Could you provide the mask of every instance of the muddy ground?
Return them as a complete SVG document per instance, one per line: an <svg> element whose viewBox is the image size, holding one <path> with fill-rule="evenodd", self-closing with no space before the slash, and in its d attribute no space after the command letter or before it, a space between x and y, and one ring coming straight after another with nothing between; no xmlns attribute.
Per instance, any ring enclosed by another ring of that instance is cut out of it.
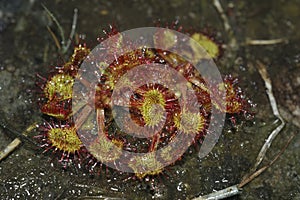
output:
<svg viewBox="0 0 300 200"><path fill-rule="evenodd" d="M273 143L263 164L268 163L283 147L291 135L296 134L282 156L265 172L243 188L241 194L229 199L300 199L300 137L299 133L300 123L300 0L260 1L221 1L232 26L237 43L236 47L224 49L223 56L217 64L222 74L230 74L239 77L240 84L248 97L257 105L255 119L240 124L234 129L227 123L217 144L211 153L203 159L199 160L195 149L177 164L171 167L166 174L149 181L123 180L123 176L110 171L99 176L93 176L79 168L64 169L57 163L51 160L54 155L42 154L40 149L31 142L31 133L28 140L22 137L22 145L8 157L0 163L0 199L85 199L111 197L117 197L129 199L187 199L238 184L254 163L257 154L268 135L278 124L272 112L265 90L264 84L256 67L256 61L259 60L266 64L274 88L274 92L280 111L287 123L284 129ZM182 26L196 30L207 29L226 45L231 40L223 27L222 20L210 1L151 0L109 1L69 1L1 0L0 5L0 108L1 117L0 149L4 149L8 144L31 124L42 120L37 104L36 74L46 74L50 66L59 65L69 57L71 50L65 55L60 55L46 26L50 26L57 35L58 30L43 8L42 3L53 13L64 28L67 37L71 27L74 7L79 9L77 33L85 35L87 43L94 44L102 29L113 23L122 31L138 27L153 26L158 20L165 24L178 20ZM246 39L275 39L284 38L288 42L261 46L245 45Z"/></svg>

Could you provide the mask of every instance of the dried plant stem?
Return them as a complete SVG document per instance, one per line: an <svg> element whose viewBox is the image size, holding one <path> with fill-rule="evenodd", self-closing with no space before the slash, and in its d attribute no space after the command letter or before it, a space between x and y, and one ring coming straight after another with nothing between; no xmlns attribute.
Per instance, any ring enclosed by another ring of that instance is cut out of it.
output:
<svg viewBox="0 0 300 200"><path fill-rule="evenodd" d="M58 29L62 40L61 43L63 47L65 44L65 42L64 31L62 27L56 18L43 3L42 6L45 10L48 15L53 21L56 25Z"/></svg>
<svg viewBox="0 0 300 200"><path fill-rule="evenodd" d="M67 44L65 45L63 49L63 53L65 53L69 48L71 44L72 39L74 36L77 24L78 16L78 9L76 8L75 7L74 12L73 18L72 25L70 33Z"/></svg>
<svg viewBox="0 0 300 200"><path fill-rule="evenodd" d="M275 116L279 119L281 123L277 128L273 130L262 147L257 157L256 162L254 166L253 171L255 171L260 164L264 158L267 151L270 147L273 141L280 132L284 127L285 126L285 122L281 116L279 112L275 98L272 91L272 86L271 81L268 75L265 65L263 64L259 61L257 61L257 65L259 72L261 76L264 81L266 89L266 92L268 96L270 103L274 116Z"/></svg>
<svg viewBox="0 0 300 200"><path fill-rule="evenodd" d="M229 33L231 32L232 34L232 29L229 23L229 21L223 9L219 0L213 0L213 4L218 12L220 16L223 21L224 27L226 32L227 31Z"/></svg>
<svg viewBox="0 0 300 200"><path fill-rule="evenodd" d="M275 157L271 162L264 166L259 169L253 173L245 177L239 184L228 187L222 190L211 193L207 195L198 197L193 199L194 200L215 200L224 199L239 194L244 186L249 183L257 177L267 169L275 162L279 159L279 158L284 152L294 137L295 135L293 134L289 139L285 145L282 149Z"/></svg>
<svg viewBox="0 0 300 200"><path fill-rule="evenodd" d="M22 143L22 139L28 140L30 142L34 144L36 144L29 138L28 137L27 133L28 133L34 129L36 127L37 123L34 123L27 128L26 129L25 131L21 133L13 130L8 127L6 123L1 121L0 123L0 127L4 130L9 132L16 136L16 138L2 151L0 151L0 162L4 159L11 153Z"/></svg>
<svg viewBox="0 0 300 200"><path fill-rule="evenodd" d="M34 129L38 127L38 122L35 122L33 123L26 128L25 131L22 132L22 135L26 137L28 136L28 132L29 133Z"/></svg>
<svg viewBox="0 0 300 200"><path fill-rule="evenodd" d="M268 96L272 110L273 114L281 121L281 124L271 132L261 149L257 157L256 162L251 170L252 174L245 176L242 180L238 185L231 186L219 191L217 191L207 195L198 197L192 200L215 200L227 198L235 195L239 194L242 188L257 177L272 165L284 152L294 137L295 135L293 134L279 153L275 157L271 162L257 170L257 168L265 157L267 151L270 147L273 141L280 132L285 126L285 122L281 116L279 112L275 98L272 91L272 86L271 81L268 75L265 65L258 61L257 60L258 69L261 76L265 84L266 88L266 92Z"/></svg>
<svg viewBox="0 0 300 200"><path fill-rule="evenodd" d="M239 185L234 185L229 187L228 187L222 190L217 191L204 196L199 197L192 199L195 200L215 200L227 198L238 194L242 191L241 190L238 186Z"/></svg>
<svg viewBox="0 0 300 200"><path fill-rule="evenodd" d="M279 38L277 39L262 40L258 40L246 39L246 43L244 44L249 45L272 45L277 44L284 43L288 42L288 40L284 38Z"/></svg>
<svg viewBox="0 0 300 200"><path fill-rule="evenodd" d="M101 195L97 196L84 196L76 198L74 199L80 200L124 200L124 198L113 197L103 196L105 195ZM69 199L73 199L75 198L73 197ZM63 199L66 200L70 198L68 198Z"/></svg>
<svg viewBox="0 0 300 200"><path fill-rule="evenodd" d="M71 44L72 39L74 36L77 24L78 14L78 9L76 8L74 9L74 13L73 18L72 25L68 41L66 42L64 31L62 27L56 18L43 3L42 6L44 8L46 12L53 21L57 27L58 28L61 39L61 46L57 38L51 29L47 25L47 28L51 35L55 43L58 48L63 54L66 53L69 48Z"/></svg>
<svg viewBox="0 0 300 200"><path fill-rule="evenodd" d="M47 26L47 29L51 36L54 41L55 44L59 51L60 49L61 51L61 46L59 41L58 40L56 36L53 32L49 26Z"/></svg>
<svg viewBox="0 0 300 200"><path fill-rule="evenodd" d="M262 167L250 175L243 179L239 185L237 186L240 188L241 188L250 182L255 178L258 176L271 166L275 161L279 159L279 158L284 152L294 137L295 135L293 134L288 140L284 147L282 149L275 157L270 163Z"/></svg>
<svg viewBox="0 0 300 200"><path fill-rule="evenodd" d="M221 4L219 0L213 0L213 4L220 16L223 22L223 24L224 28L228 35L230 39L229 46L232 48L236 48L237 46L236 38L234 37L234 33L232 28L227 17Z"/></svg>
<svg viewBox="0 0 300 200"><path fill-rule="evenodd" d="M0 161L1 161L5 158L12 152L21 144L21 140L19 138L15 138L3 151L0 151Z"/></svg>

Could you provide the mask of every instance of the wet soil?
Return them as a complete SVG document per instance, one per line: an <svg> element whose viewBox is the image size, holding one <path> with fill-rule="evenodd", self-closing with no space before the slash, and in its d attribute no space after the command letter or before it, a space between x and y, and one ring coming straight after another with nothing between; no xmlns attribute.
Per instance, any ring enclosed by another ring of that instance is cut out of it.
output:
<svg viewBox="0 0 300 200"><path fill-rule="evenodd" d="M43 8L42 3L54 14L64 28L67 37L71 27L74 7L79 9L77 33L85 37L88 45L96 45L96 39L109 24L114 24L122 31L139 27L154 26L159 20L161 24L169 24L177 20L187 29L200 30L206 29L226 45L231 40L224 30L221 19L210 1L153 0L107 1L69 1L1 0L0 5L0 78L0 149L4 149L15 137L21 137L23 144L0 164L0 199L84 199L114 197L133 199L187 199L238 184L254 163L257 154L268 135L278 124L272 112L265 90L264 84L256 68L256 59L265 63L274 87L274 91L281 113L288 123L272 145L263 164L268 163L283 147L291 135L295 134L293 140L279 160L260 176L244 187L241 194L229 199L300 199L300 137L299 133L300 123L300 44L300 4L300 0L256 1L221 1L232 26L238 44L235 51L229 48L225 49L222 57L217 64L222 74L230 74L239 77L240 84L248 97L257 105L255 119L240 123L234 129L228 120L217 144L209 155L202 159L197 158L197 148L191 148L190 152L179 162L172 166L161 176L142 181L130 179L126 181L126 176L107 169L98 176L93 176L83 169L76 167L64 169L55 160L55 155L44 154L33 142L19 135L33 122L41 122L42 118L37 106L38 90L36 84L36 74L46 75L49 67L61 64L68 59L71 51L64 55L59 54L54 42L46 27L51 27L55 34L60 34ZM288 42L274 45L256 46L244 45L247 39L265 39L286 38Z"/></svg>

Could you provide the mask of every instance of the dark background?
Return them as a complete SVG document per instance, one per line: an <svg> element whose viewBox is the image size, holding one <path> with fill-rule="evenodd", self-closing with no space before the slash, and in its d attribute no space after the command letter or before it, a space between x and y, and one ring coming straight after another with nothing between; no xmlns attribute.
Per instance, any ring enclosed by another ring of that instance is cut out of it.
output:
<svg viewBox="0 0 300 200"><path fill-rule="evenodd" d="M291 134L297 134L285 152L275 164L259 177L245 187L241 195L231 199L300 199L300 138L299 134L300 108L300 46L300 0L260 1L221 1L228 16L238 43L235 49L228 48L224 50L223 56L217 63L222 74L230 74L239 77L241 87L257 106L255 119L249 122L240 123L236 129L227 124L218 143L210 154L202 160L198 160L196 151L187 155L175 166L169 167L168 172L151 181L122 180L122 176L109 172L100 176L92 176L84 170L73 168L65 170L58 164L51 161L54 155L42 154L40 149L24 138L23 144L6 159L0 163L0 191L1 199L71 199L76 198L89 199L93 196L122 197L129 199L186 199L238 184L254 163L256 156L266 137L277 125L268 101L263 83L255 66L256 60L262 60L266 65L274 86L274 94L278 102L281 113L287 121L287 125L274 142L267 154L265 164L273 158L283 147ZM68 1L62 0L44 1L0 0L0 123L20 134L32 123L41 121L41 115L37 106L38 90L35 85L37 73L45 75L50 66L62 64L72 52L72 47L66 55L59 54L53 40L46 27L48 24L57 35L57 29L41 5L42 2L61 23L67 38L71 27L74 8L78 8L79 12L76 33L86 35L86 41L91 47L96 44L96 37L103 35L102 29L107 29L109 24L113 24L121 31L139 27L154 26L159 20L162 25L171 23L178 20L181 25L188 29L199 30L206 30L216 36L218 41L228 44L230 38L224 30L221 18L210 1L157 0L99 1ZM286 38L289 43L261 46L250 46L244 44L247 39L265 39ZM4 149L17 135L6 128L0 128L0 149Z"/></svg>

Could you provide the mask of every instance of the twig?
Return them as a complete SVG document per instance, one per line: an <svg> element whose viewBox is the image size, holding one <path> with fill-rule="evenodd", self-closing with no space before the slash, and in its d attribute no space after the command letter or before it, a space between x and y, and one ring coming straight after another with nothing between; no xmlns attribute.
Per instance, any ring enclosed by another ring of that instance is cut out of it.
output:
<svg viewBox="0 0 300 200"><path fill-rule="evenodd" d="M224 28L228 35L230 39L229 46L233 48L234 47L236 47L237 43L235 38L234 35L233 30L225 13L221 4L219 0L213 0L213 4L220 16L223 22Z"/></svg>
<svg viewBox="0 0 300 200"><path fill-rule="evenodd" d="M262 40L258 40L246 39L246 43L244 44L249 45L272 45L281 43L285 43L289 41L288 40L284 38L279 38L277 39Z"/></svg>
<svg viewBox="0 0 300 200"><path fill-rule="evenodd" d="M292 140L295 135L293 134L289 139L285 146L282 149L275 157L271 162L257 170L257 168L265 157L267 151L270 147L272 143L275 138L284 127L285 126L285 122L281 116L278 109L275 98L272 91L272 86L270 78L268 76L265 65L258 61L257 60L258 68L259 72L261 76L265 83L266 88L266 92L268 96L273 113L282 123L275 129L271 133L262 147L257 157L256 162L254 166L251 171L255 171L253 173L244 177L241 182L237 185L231 186L222 190L214 192L213 193L195 198L192 200L208 200L212 199L216 200L218 199L222 199L236 195L240 193L242 187L243 187L257 177L272 165L284 152Z"/></svg>
<svg viewBox="0 0 300 200"><path fill-rule="evenodd" d="M255 178L258 176L271 166L284 152L294 137L295 135L294 133L289 139L285 145L282 149L269 164L268 164L256 171L252 174L242 180L240 184L239 183L238 187L241 188L250 182Z"/></svg>
<svg viewBox="0 0 300 200"><path fill-rule="evenodd" d="M76 7L74 10L73 20L71 30L68 41L66 45L65 47L64 45L63 52L64 54L67 51L71 44L72 39L74 36L77 24L78 14L78 10Z"/></svg>
<svg viewBox="0 0 300 200"><path fill-rule="evenodd" d="M264 158L268 149L269 149L272 143L275 138L285 126L285 122L281 116L278 109L275 98L272 91L272 86L271 81L268 75L265 65L263 64L259 61L257 61L257 66L260 74L265 83L266 90L274 116L276 116L281 122L281 123L277 128L273 130L262 147L257 157L256 162L254 166L253 171L255 171L260 164Z"/></svg>
<svg viewBox="0 0 300 200"><path fill-rule="evenodd" d="M48 42L45 46L43 56L43 62L47 62L48 58L49 45Z"/></svg>
<svg viewBox="0 0 300 200"><path fill-rule="evenodd" d="M24 130L26 131L20 132L19 132L10 128L7 124L8 123L4 121L0 121L0 128L9 132L14 136L17 138L18 138L22 141L26 140L31 143L35 145L37 144L33 141L33 140L29 138L27 134L36 127L37 127L37 122L34 123L29 126ZM2 114L0 110L0 115Z"/></svg>
<svg viewBox="0 0 300 200"><path fill-rule="evenodd" d="M227 198L238 194L242 191L241 190L238 186L239 185L234 185L229 187L228 187L222 190L217 191L204 196L202 196L192 199L193 200L217 200Z"/></svg>
<svg viewBox="0 0 300 200"><path fill-rule="evenodd" d="M56 47L57 45L58 50L61 50L62 49L60 44L56 36L53 32L49 26L47 26L47 29L50 34L51 35L53 40L54 40Z"/></svg>
<svg viewBox="0 0 300 200"><path fill-rule="evenodd" d="M15 138L3 151L0 151L0 161L1 161L5 158L12 152L21 144L21 140L19 138Z"/></svg>
<svg viewBox="0 0 300 200"><path fill-rule="evenodd" d="M33 123L26 128L25 131L22 132L22 135L26 137L28 137L28 133L29 133L34 129L38 127L38 122L35 122Z"/></svg>
<svg viewBox="0 0 300 200"><path fill-rule="evenodd" d="M225 13L224 12L223 8L220 3L219 0L213 0L213 4L220 15L221 19L222 18L225 30L226 31L229 33L230 31L232 34L232 29L229 23L229 21Z"/></svg>
<svg viewBox="0 0 300 200"><path fill-rule="evenodd" d="M239 184L228 187L222 190L211 193L207 195L198 197L191 200L217 200L226 198L234 196L240 194L241 191L244 186L249 183L257 177L272 165L276 161L279 159L279 158L284 152L294 137L295 135L294 133L289 139L285 145L281 150L275 157L271 162L261 168L250 175L242 179L242 180Z"/></svg>
<svg viewBox="0 0 300 200"><path fill-rule="evenodd" d="M99 196L84 196L76 198L74 199L82 200L80 199L85 200L100 200L98 199L103 200L124 200L124 198L113 197L109 197L101 195Z"/></svg>
<svg viewBox="0 0 300 200"><path fill-rule="evenodd" d="M65 46L65 42L64 31L62 27L56 18L43 3L42 6L53 21L56 25L57 26L60 33L61 38L62 40L61 42L62 46Z"/></svg>
<svg viewBox="0 0 300 200"><path fill-rule="evenodd" d="M51 29L47 26L48 30L50 33L55 42L55 43L59 50L61 50L61 53L66 53L71 44L72 39L74 36L77 24L78 14L78 9L76 8L74 9L74 13L73 18L72 25L69 37L68 42L66 42L63 28L62 27L56 18L49 10L43 3L42 6L53 21L58 28L60 34L61 40L61 44L60 46L57 38Z"/></svg>

